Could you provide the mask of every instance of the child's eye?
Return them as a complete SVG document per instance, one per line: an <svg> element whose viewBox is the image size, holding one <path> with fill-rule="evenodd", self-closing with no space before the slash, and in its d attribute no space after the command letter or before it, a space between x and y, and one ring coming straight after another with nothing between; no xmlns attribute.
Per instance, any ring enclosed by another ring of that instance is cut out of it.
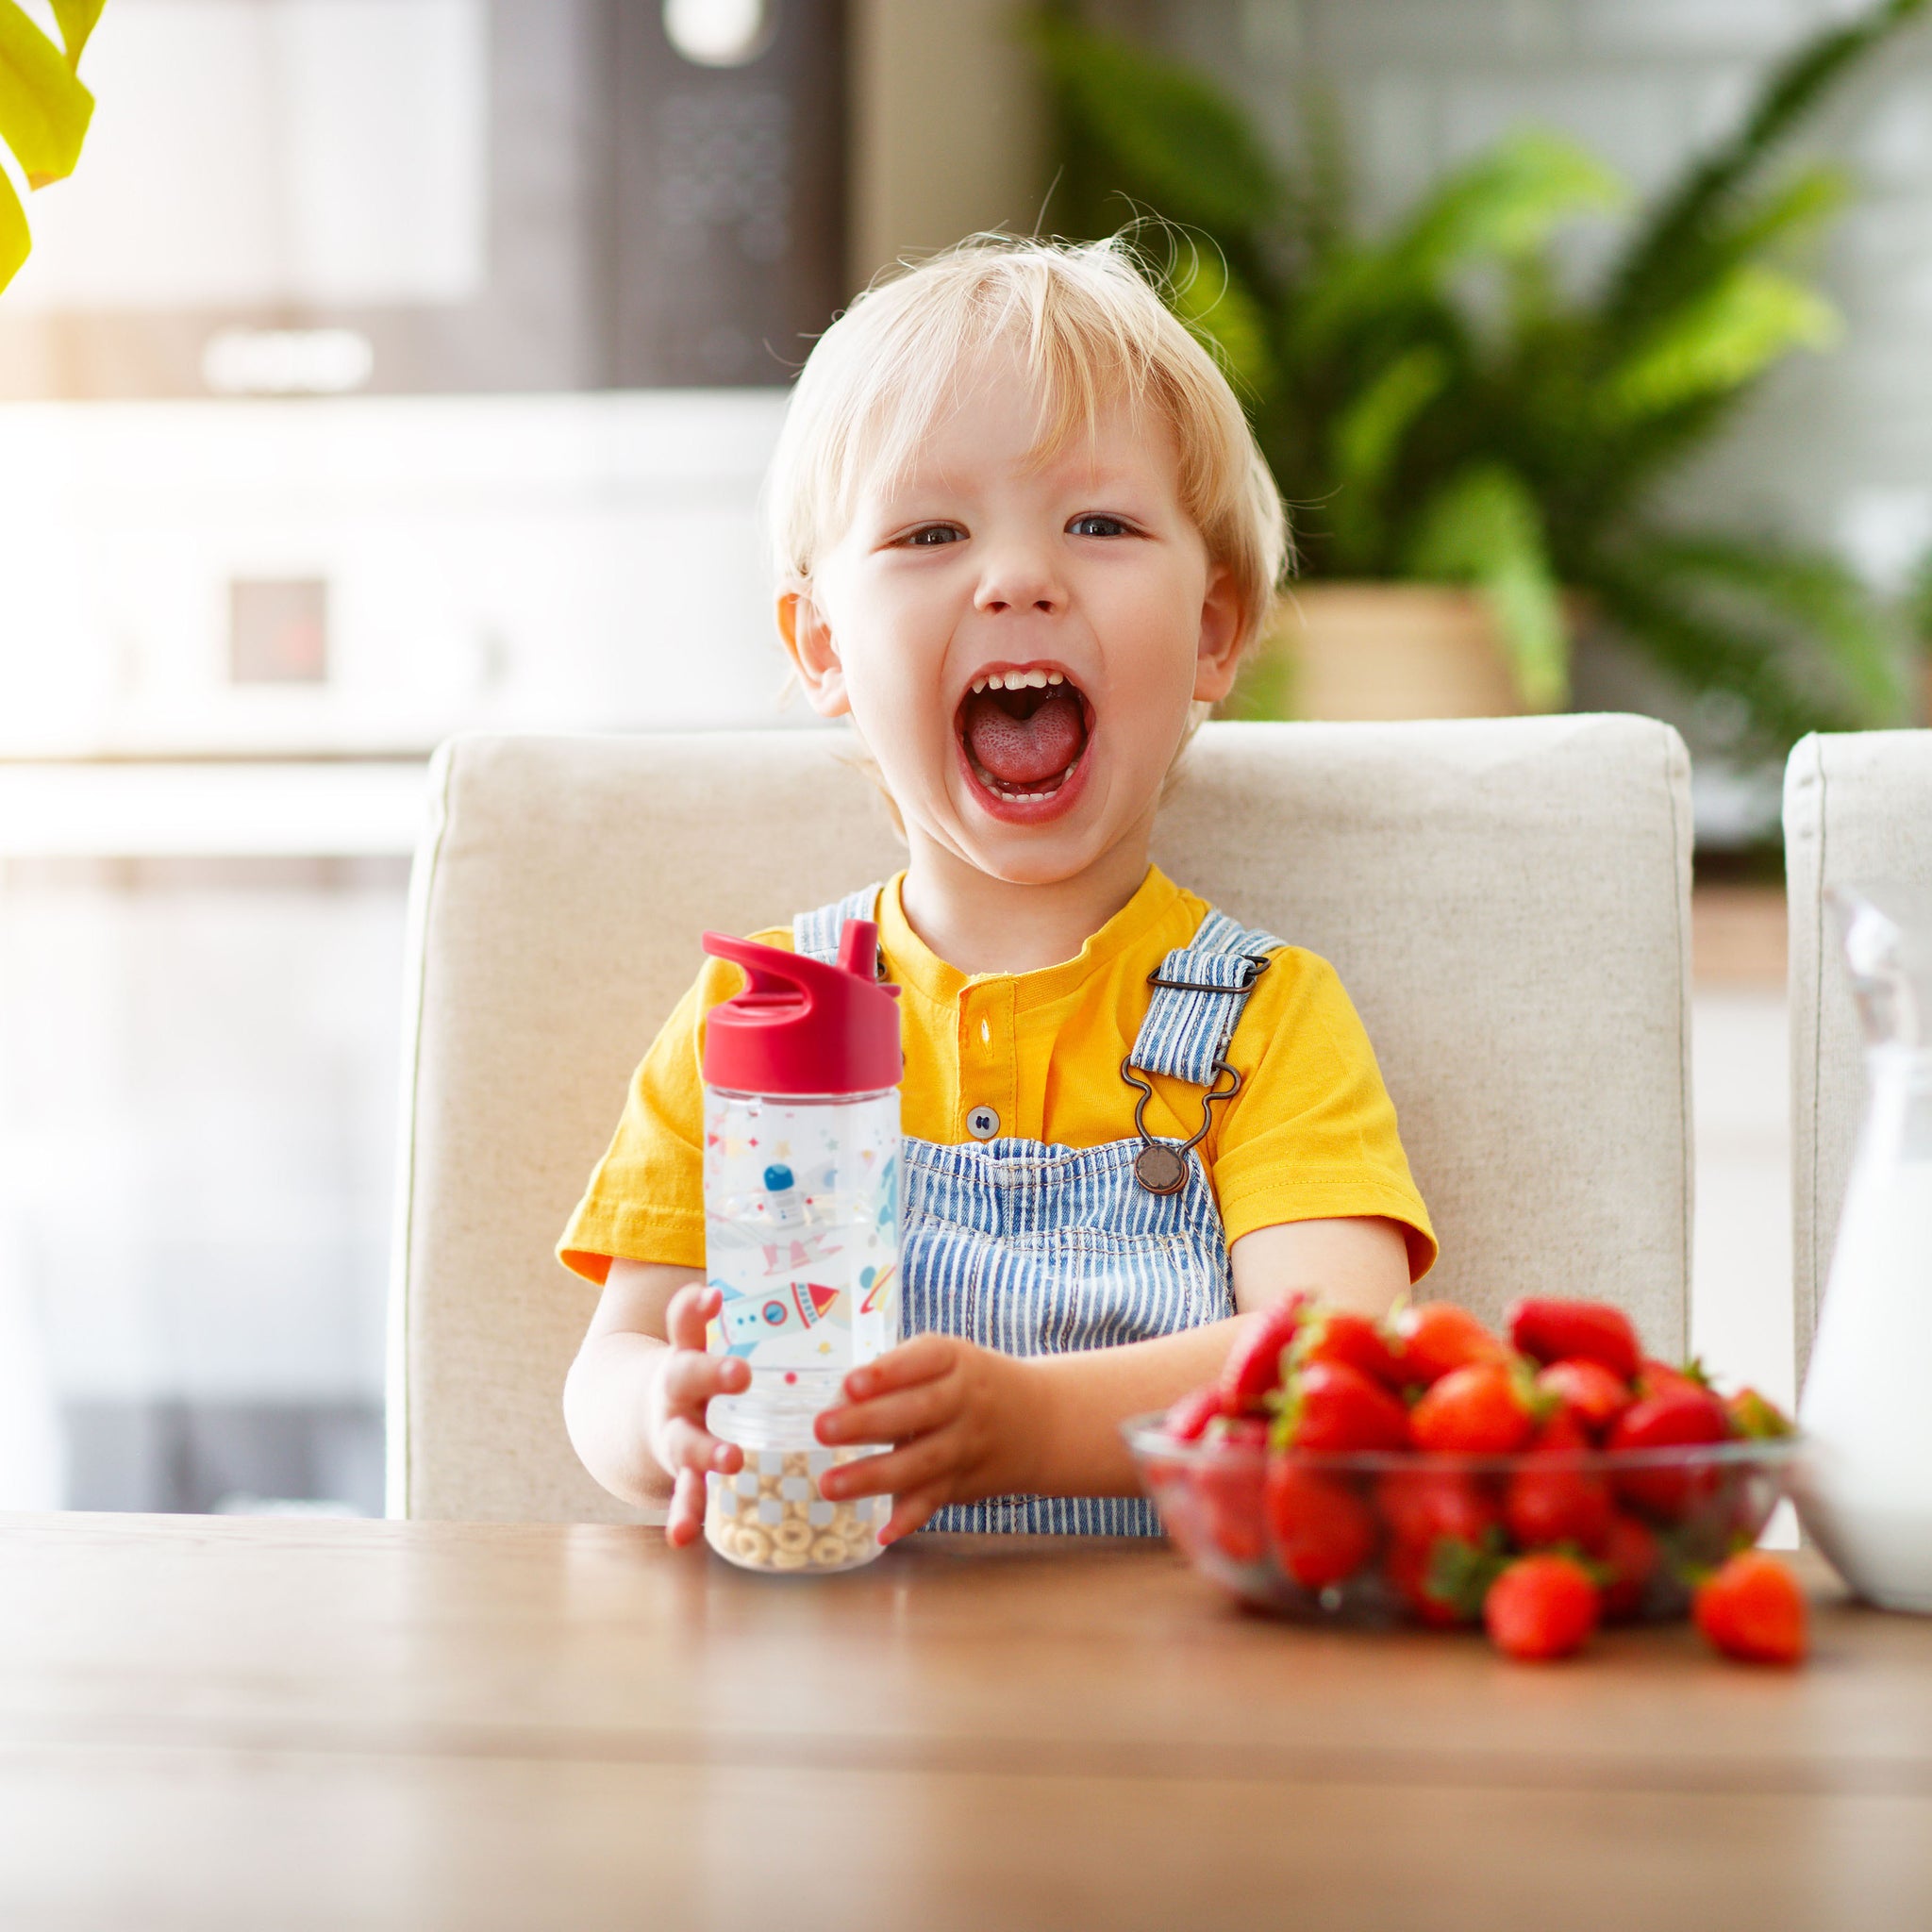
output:
<svg viewBox="0 0 1932 1932"><path fill-rule="evenodd" d="M898 541L908 547L932 547L962 541L966 534L959 526L948 524L936 524L920 527L908 533Z"/></svg>
<svg viewBox="0 0 1932 1932"><path fill-rule="evenodd" d="M1121 518L1104 513L1085 513L1074 519L1068 525L1068 532L1074 535L1103 537L1118 536L1131 533L1131 526Z"/></svg>

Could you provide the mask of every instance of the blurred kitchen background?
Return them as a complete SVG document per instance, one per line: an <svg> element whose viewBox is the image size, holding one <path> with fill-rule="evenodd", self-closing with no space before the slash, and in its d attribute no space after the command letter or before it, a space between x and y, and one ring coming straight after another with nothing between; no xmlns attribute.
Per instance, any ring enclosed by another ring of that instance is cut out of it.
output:
<svg viewBox="0 0 1932 1932"><path fill-rule="evenodd" d="M982 227L1053 228L1060 141L1038 52L999 0L109 0L81 71L99 106L75 175L34 198L35 254L0 301L0 1507L381 1509L381 1395L406 887L425 758L453 730L788 726L757 526L757 493L790 378L814 333L883 263ZM1856 8L1839 0L1143 0L1074 13L1214 77L1283 143L1314 76L1347 121L1364 220L1391 219L1447 169L1521 124L1560 128L1647 192L1731 128L1773 61ZM1857 178L1818 270L1843 328L1832 351L1790 358L1676 489L1704 516L1789 528L1841 557L1881 598L1903 597L1932 530L1932 38L1906 32L1845 82L1807 137ZM1774 766L1725 754L1723 708L1580 646L1577 701L1643 704L1700 733L1697 1345L1725 1373L1791 1394L1784 1014Z"/></svg>

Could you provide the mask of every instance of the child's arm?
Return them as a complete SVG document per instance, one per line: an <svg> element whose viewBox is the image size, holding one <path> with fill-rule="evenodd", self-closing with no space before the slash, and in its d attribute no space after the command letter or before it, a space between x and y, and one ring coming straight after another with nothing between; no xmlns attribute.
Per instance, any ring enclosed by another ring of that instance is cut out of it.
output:
<svg viewBox="0 0 1932 1932"><path fill-rule="evenodd" d="M704 1472L734 1473L741 1464L741 1451L712 1437L705 1427L707 1404L716 1394L741 1392L749 1384L749 1369L740 1358L706 1355L706 1325L720 1297L688 1268L640 1263L613 1258L602 1297L566 1380L564 1401L567 1429L579 1457L594 1477L621 1500L646 1507L671 1502L665 1531L672 1544L688 1543L700 1532L705 1506Z"/></svg>
<svg viewBox="0 0 1932 1932"><path fill-rule="evenodd" d="M1237 1317L1141 1343L1018 1359L940 1335L920 1336L846 1377L847 1405L820 1417L818 1434L826 1442L891 1442L891 1450L826 1474L821 1487L829 1498L888 1493L896 1499L885 1541L911 1532L943 1503L1012 1492L1073 1495L1133 1495L1140 1486L1117 1424L1130 1414L1164 1407L1182 1392L1211 1378L1254 1314L1287 1293L1305 1288L1331 1302L1374 1315L1384 1314L1409 1283L1407 1241L1394 1222L1367 1218L1289 1223L1242 1237L1231 1249Z"/></svg>

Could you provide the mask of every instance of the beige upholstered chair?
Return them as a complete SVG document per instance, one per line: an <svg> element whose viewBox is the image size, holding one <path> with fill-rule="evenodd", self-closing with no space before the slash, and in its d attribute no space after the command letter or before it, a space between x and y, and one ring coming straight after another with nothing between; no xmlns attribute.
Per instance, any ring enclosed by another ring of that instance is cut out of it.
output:
<svg viewBox="0 0 1932 1932"><path fill-rule="evenodd" d="M1932 730L1810 736L1794 747L1787 767L1784 805L1790 933L1794 1297L1798 1374L1802 1382L1831 1254L1863 1101L1864 1083L1861 1046L1837 925L1824 898L1831 887L1884 879L1932 888Z"/></svg>
<svg viewBox="0 0 1932 1932"><path fill-rule="evenodd" d="M1617 1299L1660 1352L1684 1345L1690 1216L1687 1044L1689 818L1686 755L1674 733L1648 720L1607 716L1380 725L1210 725L1196 742L1156 837L1158 862L1229 912L1336 961L1374 1039L1444 1253L1429 1287L1492 1316L1523 1291L1591 1292ZM892 871L899 850L882 809L834 733L802 732L638 738L468 738L443 747L433 771L434 821L417 862L410 991L410 1087L393 1295L391 1428L391 1509L417 1517L624 1520L575 1460L560 1420L560 1384L595 1297L552 1259L551 1247L614 1124L635 1060L700 962L699 928L757 929Z"/></svg>

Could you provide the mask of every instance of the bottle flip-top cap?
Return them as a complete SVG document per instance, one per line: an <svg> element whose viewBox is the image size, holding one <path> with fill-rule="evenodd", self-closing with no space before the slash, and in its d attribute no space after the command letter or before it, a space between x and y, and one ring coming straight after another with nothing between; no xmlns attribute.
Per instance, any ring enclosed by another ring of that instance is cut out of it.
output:
<svg viewBox="0 0 1932 1932"><path fill-rule="evenodd" d="M876 980L876 927L873 922L853 920L843 928L836 965L784 950L708 931L702 936L705 952L741 966L749 976L746 991L710 1009L707 1017L702 1074L708 1085L744 1093L815 1095L878 1091L898 1085L903 1070L897 987Z"/></svg>

